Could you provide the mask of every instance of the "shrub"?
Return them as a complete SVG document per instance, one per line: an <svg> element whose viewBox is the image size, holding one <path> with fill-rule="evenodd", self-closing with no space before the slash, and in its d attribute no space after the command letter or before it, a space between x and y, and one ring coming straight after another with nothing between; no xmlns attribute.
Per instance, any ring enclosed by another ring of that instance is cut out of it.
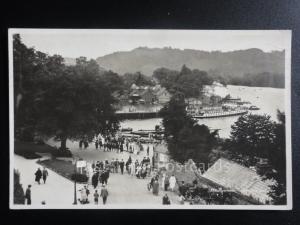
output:
<svg viewBox="0 0 300 225"><path fill-rule="evenodd" d="M76 182L84 183L88 181L88 178L86 174L75 173L71 175L71 178L74 182L76 179Z"/></svg>
<svg viewBox="0 0 300 225"><path fill-rule="evenodd" d="M25 196L24 191L22 185L21 183L20 185L20 173L16 170L14 170L14 204L25 204Z"/></svg>
<svg viewBox="0 0 300 225"><path fill-rule="evenodd" d="M66 149L65 150L59 149L53 149L51 152L52 156L55 157L72 157L72 154L70 150Z"/></svg>
<svg viewBox="0 0 300 225"><path fill-rule="evenodd" d="M17 154L24 157L24 158L29 159L37 159L42 157L34 152L23 151L19 151L15 154Z"/></svg>

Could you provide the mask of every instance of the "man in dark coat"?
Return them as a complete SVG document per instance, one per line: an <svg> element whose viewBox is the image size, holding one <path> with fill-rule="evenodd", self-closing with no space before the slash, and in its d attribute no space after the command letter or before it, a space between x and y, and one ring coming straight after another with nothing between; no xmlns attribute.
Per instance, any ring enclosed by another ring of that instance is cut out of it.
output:
<svg viewBox="0 0 300 225"><path fill-rule="evenodd" d="M27 201L27 205L31 205L31 185L28 185L28 189L27 187L25 194L25 197Z"/></svg>
<svg viewBox="0 0 300 225"><path fill-rule="evenodd" d="M114 162L115 172L118 173L119 162L117 158Z"/></svg>
<svg viewBox="0 0 300 225"><path fill-rule="evenodd" d="M104 185L105 181L105 171L103 171L105 170L101 171L99 180L102 185Z"/></svg>
<svg viewBox="0 0 300 225"><path fill-rule="evenodd" d="M42 177L42 172L39 167L38 169L35 173L35 181L39 183L37 184L40 184L40 180Z"/></svg>
<svg viewBox="0 0 300 225"><path fill-rule="evenodd" d="M104 173L105 177L104 175L105 181L104 179L105 185L107 185L109 177L109 171L107 168L107 171L106 169Z"/></svg>
<svg viewBox="0 0 300 225"><path fill-rule="evenodd" d="M94 188L95 190L98 184L98 179L99 173L97 172L93 174L92 179L92 184Z"/></svg>
<svg viewBox="0 0 300 225"><path fill-rule="evenodd" d="M152 191L154 195L158 195L159 189L159 184L157 179L155 179L152 185Z"/></svg>
<svg viewBox="0 0 300 225"><path fill-rule="evenodd" d="M44 166L42 173L42 177L45 185L46 180L48 176L48 172Z"/></svg>
<svg viewBox="0 0 300 225"><path fill-rule="evenodd" d="M120 163L119 162L120 166L121 174L123 174L124 170L124 166L125 164L123 160L123 158Z"/></svg>
<svg viewBox="0 0 300 225"><path fill-rule="evenodd" d="M103 200L103 204L105 205L107 200L108 195L108 191L105 185L102 186L104 187L102 187L100 196L101 196Z"/></svg>

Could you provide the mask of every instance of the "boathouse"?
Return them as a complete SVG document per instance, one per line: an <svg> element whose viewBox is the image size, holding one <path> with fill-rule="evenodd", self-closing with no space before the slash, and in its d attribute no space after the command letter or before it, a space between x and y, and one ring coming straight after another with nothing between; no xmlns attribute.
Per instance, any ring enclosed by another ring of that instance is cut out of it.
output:
<svg viewBox="0 0 300 225"><path fill-rule="evenodd" d="M168 103L171 97L171 94L166 90L167 89L163 87L163 88L160 89L155 93L158 103L163 104L167 103L167 101Z"/></svg>
<svg viewBox="0 0 300 225"><path fill-rule="evenodd" d="M241 165L230 160L223 158L219 158L202 176L202 177L226 189L247 197L263 204L266 204L271 201L271 199L268 194L270 190L270 185L274 184L274 181L270 180L264 180L257 174L255 170L245 167Z"/></svg>

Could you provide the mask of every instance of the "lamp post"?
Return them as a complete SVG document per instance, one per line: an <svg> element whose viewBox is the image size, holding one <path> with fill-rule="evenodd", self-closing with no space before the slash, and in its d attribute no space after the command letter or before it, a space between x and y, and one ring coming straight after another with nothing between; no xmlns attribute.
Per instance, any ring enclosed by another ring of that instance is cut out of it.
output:
<svg viewBox="0 0 300 225"><path fill-rule="evenodd" d="M77 205L77 194L76 185L76 181L77 167L76 169L77 163L77 159L75 158L74 173L74 200L73 205Z"/></svg>

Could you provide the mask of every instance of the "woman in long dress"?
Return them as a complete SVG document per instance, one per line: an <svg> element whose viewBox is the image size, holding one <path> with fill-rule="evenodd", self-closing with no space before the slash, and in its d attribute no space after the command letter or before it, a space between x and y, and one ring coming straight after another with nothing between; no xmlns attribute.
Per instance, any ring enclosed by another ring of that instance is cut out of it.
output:
<svg viewBox="0 0 300 225"><path fill-rule="evenodd" d="M159 184L157 179L156 178L153 184L153 188L152 186L153 193L154 195L158 195L159 189Z"/></svg>
<svg viewBox="0 0 300 225"><path fill-rule="evenodd" d="M81 202L82 204L86 204L88 200L86 192L86 191L84 188L80 190L81 196Z"/></svg>
<svg viewBox="0 0 300 225"><path fill-rule="evenodd" d="M131 176L135 176L135 164L133 161L130 166L131 168Z"/></svg>
<svg viewBox="0 0 300 225"><path fill-rule="evenodd" d="M172 190L173 192L176 184L176 179L174 175L172 175L169 180L171 192Z"/></svg>
<svg viewBox="0 0 300 225"><path fill-rule="evenodd" d="M164 189L165 184L166 174L164 173L162 177L162 189Z"/></svg>

